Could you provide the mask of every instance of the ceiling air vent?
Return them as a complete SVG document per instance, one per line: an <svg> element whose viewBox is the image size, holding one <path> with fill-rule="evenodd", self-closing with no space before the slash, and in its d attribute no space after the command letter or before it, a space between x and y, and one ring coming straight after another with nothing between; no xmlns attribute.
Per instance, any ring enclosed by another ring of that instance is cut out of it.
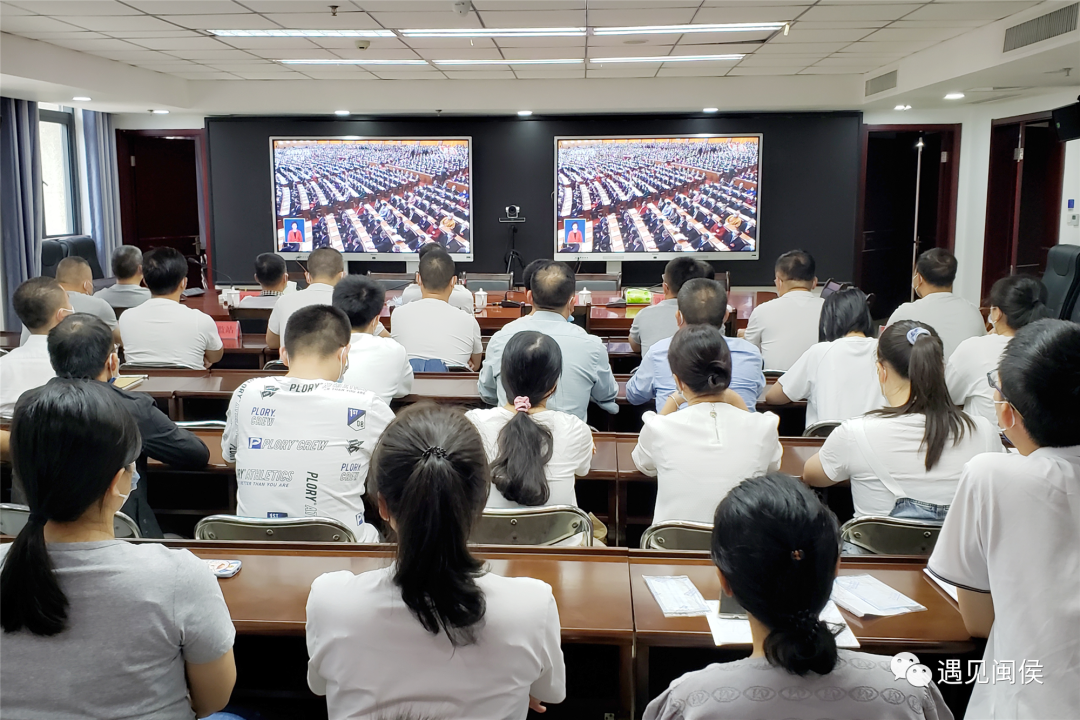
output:
<svg viewBox="0 0 1080 720"><path fill-rule="evenodd" d="M1003 52L1007 52L1071 32L1077 29L1080 15L1080 3L1075 3L1058 10L1006 29L1004 43Z"/></svg>
<svg viewBox="0 0 1080 720"><path fill-rule="evenodd" d="M869 80L865 81L865 96L869 96L878 93L897 87L897 80L898 74L896 70Z"/></svg>

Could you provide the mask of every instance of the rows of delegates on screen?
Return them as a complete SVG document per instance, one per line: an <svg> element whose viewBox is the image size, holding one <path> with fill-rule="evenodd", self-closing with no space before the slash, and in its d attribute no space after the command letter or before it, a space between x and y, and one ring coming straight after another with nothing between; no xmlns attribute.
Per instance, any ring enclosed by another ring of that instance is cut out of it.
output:
<svg viewBox="0 0 1080 720"><path fill-rule="evenodd" d="M559 217L564 223L559 246L561 252L755 251L756 245L759 144L756 138L716 142L657 141L628 143L599 141L584 143L564 140L558 151Z"/></svg>
<svg viewBox="0 0 1080 720"><path fill-rule="evenodd" d="M344 252L414 252L426 243L437 242L456 254L471 251L469 187L469 146L464 141L437 145L348 143L290 145L283 143L274 149L276 196L275 204L280 235L279 247L282 252L306 251L329 246Z"/></svg>

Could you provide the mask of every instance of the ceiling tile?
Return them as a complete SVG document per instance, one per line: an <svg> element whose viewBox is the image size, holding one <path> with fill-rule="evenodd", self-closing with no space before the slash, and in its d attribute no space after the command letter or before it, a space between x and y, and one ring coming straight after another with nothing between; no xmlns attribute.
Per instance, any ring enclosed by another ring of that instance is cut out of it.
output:
<svg viewBox="0 0 1080 720"><path fill-rule="evenodd" d="M672 46L677 43L680 37L685 38L696 37L695 33L682 35L674 34L658 34L656 35L624 36L591 36L587 38L589 47L598 47L625 48L627 53L633 53L635 48L645 46Z"/></svg>
<svg viewBox="0 0 1080 720"><path fill-rule="evenodd" d="M306 78L298 73L290 71L281 72L270 69L268 70L238 71L232 73L246 80L302 80Z"/></svg>
<svg viewBox="0 0 1080 720"><path fill-rule="evenodd" d="M480 18L486 28L506 28L527 27L542 28L565 27L579 27L585 25L585 10L576 10L572 11L485 11L480 13Z"/></svg>
<svg viewBox="0 0 1080 720"><path fill-rule="evenodd" d="M799 72L798 75L860 75L873 69L872 67L865 68L865 70L848 67L827 67L811 66Z"/></svg>
<svg viewBox="0 0 1080 720"><path fill-rule="evenodd" d="M185 28L204 30L215 29L266 29L279 28L278 24L274 23L259 15L252 13L240 14L188 15L176 15L162 16L162 19Z"/></svg>
<svg viewBox="0 0 1080 720"><path fill-rule="evenodd" d="M905 16L922 6L915 4L877 4L867 3L865 4L819 5L808 9L799 19L803 20L826 21L833 20L848 21L865 19L872 20L895 20Z"/></svg>
<svg viewBox="0 0 1080 720"><path fill-rule="evenodd" d="M959 2L957 3L936 3L926 5L912 13L905 19L916 20L979 20L994 21L1020 12L1039 3L1036 2Z"/></svg>
<svg viewBox="0 0 1080 720"><path fill-rule="evenodd" d="M25 31L34 32L67 32L79 30L80 27L45 16L10 16L6 15L0 15L0 30L11 33L18 34Z"/></svg>
<svg viewBox="0 0 1080 720"><path fill-rule="evenodd" d="M347 49L355 53L362 52L352 48L348 49L342 48L337 49L311 48L254 48L246 50L236 50L236 52L241 53L248 57L256 57L274 60L281 59L332 59L352 56L342 55Z"/></svg>
<svg viewBox="0 0 1080 720"><path fill-rule="evenodd" d="M497 45L504 48L527 47L584 47L586 38L582 37L516 37L514 38L496 38L495 41Z"/></svg>
<svg viewBox="0 0 1080 720"><path fill-rule="evenodd" d="M36 14L35 11L20 7L17 4L0 2L0 17L5 15L11 17Z"/></svg>
<svg viewBox="0 0 1080 720"><path fill-rule="evenodd" d="M98 54L112 59L128 61L141 65L145 62L158 62L171 60L172 58L156 51L135 49L129 50L125 49L104 51Z"/></svg>
<svg viewBox="0 0 1080 720"><path fill-rule="evenodd" d="M692 64L666 65L657 72L657 77L723 77L732 67L728 65L717 67L707 67L694 63Z"/></svg>
<svg viewBox="0 0 1080 720"><path fill-rule="evenodd" d="M169 73L181 78L192 80L241 80L244 78L228 73L219 72L207 73L198 73L179 72L175 73Z"/></svg>
<svg viewBox="0 0 1080 720"><path fill-rule="evenodd" d="M452 3L445 0L354 0L353 5L365 11L372 12L390 12L395 11L425 13L444 13L453 14L449 8ZM429 27L439 27L437 24Z"/></svg>
<svg viewBox="0 0 1080 720"><path fill-rule="evenodd" d="M673 7L624 10L595 10L590 3L587 18L588 26L624 26L686 24L691 22L694 18L696 9L687 7Z"/></svg>
<svg viewBox="0 0 1080 720"><path fill-rule="evenodd" d="M380 79L387 80L436 80L445 79L445 76L439 72L401 71L395 71L378 69L371 73Z"/></svg>
<svg viewBox="0 0 1080 720"><path fill-rule="evenodd" d="M515 74L509 70L502 71L489 69L470 71L460 70L444 70L446 76L451 79L461 80L516 79Z"/></svg>
<svg viewBox="0 0 1080 720"><path fill-rule="evenodd" d="M260 72L273 70L282 73L290 73L294 71L289 68L271 63L267 61L261 62L245 62L241 63L229 62L212 62L206 63L207 67L222 71L239 73L244 72Z"/></svg>
<svg viewBox="0 0 1080 720"><path fill-rule="evenodd" d="M449 49L471 47L496 47L494 40L489 38L403 38L402 42L413 48L447 48ZM548 38L554 40L559 38Z"/></svg>
<svg viewBox="0 0 1080 720"><path fill-rule="evenodd" d="M523 11L546 10L584 10L587 4L585 0L473 0L473 7L480 11Z"/></svg>
<svg viewBox="0 0 1080 720"><path fill-rule="evenodd" d="M84 28L99 31L155 30L176 30L177 26L157 18L144 15L130 15L126 16L64 16L64 21Z"/></svg>
<svg viewBox="0 0 1080 720"><path fill-rule="evenodd" d="M246 58L252 58L252 55L241 50L225 48L210 50L197 49L177 50L170 50L165 53L166 56L180 59L204 62L202 61L225 60L242 60Z"/></svg>
<svg viewBox="0 0 1080 720"><path fill-rule="evenodd" d="M355 49L358 38L349 38L335 37L333 38L311 38L312 42L320 47L330 49ZM391 49L398 50L409 49L402 41L394 38L372 38L367 40L370 44L368 49L375 50ZM487 47L494 47L494 44L488 42Z"/></svg>
<svg viewBox="0 0 1080 720"><path fill-rule="evenodd" d="M643 66L620 66L611 65L604 67L599 67L590 65L586 72L586 77L590 79L597 78L643 78L654 77L658 67L653 65Z"/></svg>
<svg viewBox="0 0 1080 720"><path fill-rule="evenodd" d="M879 42L883 41L898 42L942 41L962 34L970 30L966 28L939 28L935 29L929 28L904 28L896 29L889 27L874 32L862 39L868 42Z"/></svg>
<svg viewBox="0 0 1080 720"><path fill-rule="evenodd" d="M627 9L631 10L644 8L648 9L657 8L697 8L700 4L700 0L589 0L588 5L590 12L595 9L606 10L622 10Z"/></svg>
<svg viewBox="0 0 1080 720"><path fill-rule="evenodd" d="M578 47L530 47L508 48L502 53L504 57L510 57L518 59L546 59L569 58L585 58L585 46ZM443 57L448 57L443 50Z"/></svg>
<svg viewBox="0 0 1080 720"><path fill-rule="evenodd" d="M440 12L375 12L371 15L382 27L394 29L445 28L481 28L480 23L476 13L472 12L465 16L460 16L450 10ZM441 7L446 8L446 3L440 3Z"/></svg>
<svg viewBox="0 0 1080 720"><path fill-rule="evenodd" d="M71 29L71 31L57 32L29 32L25 31L17 34L22 37L50 42L61 39L108 39L110 36L92 31Z"/></svg>
<svg viewBox="0 0 1080 720"><path fill-rule="evenodd" d="M586 76L586 71L584 67L575 70L571 69L560 68L557 66L543 67L545 66L537 67L519 68L514 71L519 79L584 79Z"/></svg>
<svg viewBox="0 0 1080 720"><path fill-rule="evenodd" d="M147 69L167 72L180 71L202 67L195 63L183 61L168 62L144 61L138 61L138 66Z"/></svg>
<svg viewBox="0 0 1080 720"><path fill-rule="evenodd" d="M16 0L2 7L2 12L8 12L8 5L19 6L25 11L49 16L76 15L124 15L139 14L139 11L123 3L112 0L105 0L101 1L93 0L62 1L58 0Z"/></svg>
<svg viewBox="0 0 1080 720"><path fill-rule="evenodd" d="M882 62L870 59L862 58L850 58L849 56L835 55L823 59L813 65L816 67L840 67L863 68L864 73L890 63Z"/></svg>
<svg viewBox="0 0 1080 720"><path fill-rule="evenodd" d="M816 30L841 29L858 29L862 28L875 29L883 27L891 23L887 20L863 20L841 21L805 21L801 19L792 25L792 32L812 29Z"/></svg>
<svg viewBox="0 0 1080 720"><path fill-rule="evenodd" d="M759 6L755 4L738 7L703 7L695 15L694 22L699 23L767 22L780 22L793 20L798 17L807 9L803 6L783 5Z"/></svg>
<svg viewBox="0 0 1080 720"><path fill-rule="evenodd" d="M680 38L678 44L683 45L695 44L695 45L720 43L737 44L753 43L759 45L770 38L774 33L770 31L764 32L689 33L678 36L667 36ZM589 42L592 44L592 37Z"/></svg>
<svg viewBox="0 0 1080 720"><path fill-rule="evenodd" d="M313 41L307 38L299 37L221 37L220 42L226 45L238 48L280 49L289 48L313 48L317 47Z"/></svg>
<svg viewBox="0 0 1080 720"><path fill-rule="evenodd" d="M851 42L859 40L874 31L870 29L840 29L824 30L802 29L800 24L796 24L787 36L779 34L769 42L778 44L799 43L838 42L844 41Z"/></svg>
<svg viewBox="0 0 1080 720"><path fill-rule="evenodd" d="M832 43L774 43L770 42L756 51L755 55L766 54L803 54L810 55L814 54L825 55L837 51L850 44L846 42Z"/></svg>
<svg viewBox="0 0 1080 720"><path fill-rule="evenodd" d="M821 59L825 55L808 56L810 55L761 55L755 54L745 58L739 63L738 67L772 67L793 66L797 65L801 67L805 67L814 63Z"/></svg>
<svg viewBox="0 0 1080 720"><path fill-rule="evenodd" d="M140 48L126 41L112 38L97 39L62 38L48 41L52 44L68 48L92 53L96 51L107 50L139 50Z"/></svg>
<svg viewBox="0 0 1080 720"><path fill-rule="evenodd" d="M204 37L200 33L190 30L175 29L171 30L159 31L154 30L140 31L110 31L106 33L109 36L122 39L141 38L167 38L190 37Z"/></svg>
<svg viewBox="0 0 1080 720"><path fill-rule="evenodd" d="M312 79L329 80L376 80L375 76L368 72L355 68L311 67L301 69L297 71L301 74Z"/></svg>
<svg viewBox="0 0 1080 720"><path fill-rule="evenodd" d="M242 12L246 9L236 3L229 0L126 0L128 4L135 7L144 12L156 15L189 14L197 15L201 14L232 13Z"/></svg>
<svg viewBox="0 0 1080 720"><path fill-rule="evenodd" d="M897 54L905 56L934 45L934 41L911 41L907 42L858 42L847 46L839 52Z"/></svg>
<svg viewBox="0 0 1080 720"><path fill-rule="evenodd" d="M308 13L274 14L265 15L267 19L283 27L293 29L361 30L368 29L379 29L379 25L367 13L359 12L340 12L337 17L332 17L326 12L309 12Z"/></svg>
<svg viewBox="0 0 1080 720"><path fill-rule="evenodd" d="M377 59L410 60L419 59L418 53L408 48L383 50L365 50L342 48L329 51L319 49L318 52L330 52L339 57L347 59ZM497 58L497 50L481 50L481 52L493 53ZM449 57L446 53L441 57Z"/></svg>
<svg viewBox="0 0 1080 720"><path fill-rule="evenodd" d="M730 45L718 45L714 46L702 45L697 45L689 46L679 45L672 50L671 55L710 55L733 54L741 52L748 55L750 51L741 51Z"/></svg>
<svg viewBox="0 0 1080 720"><path fill-rule="evenodd" d="M780 6L809 6L814 4L820 0L704 0L702 3L703 7L741 7L761 5Z"/></svg>
<svg viewBox="0 0 1080 720"><path fill-rule="evenodd" d="M134 38L129 41L134 44L157 50L219 50L228 49L229 46L211 37L182 37L180 38Z"/></svg>
<svg viewBox="0 0 1080 720"><path fill-rule="evenodd" d="M733 68L727 73L727 77L734 76L750 76L793 75L798 73L805 66L780 66L776 67L770 66L745 66L741 65Z"/></svg>
<svg viewBox="0 0 1080 720"><path fill-rule="evenodd" d="M588 57L596 59L600 59L604 57L660 57L673 54L674 47L668 47L645 47L637 48L632 52L614 52L612 48L588 48ZM689 54L685 52L682 54Z"/></svg>
<svg viewBox="0 0 1080 720"><path fill-rule="evenodd" d="M242 0L243 6L255 12L262 13L300 13L323 12L329 17L328 0ZM355 11L355 6L346 2L337 4Z"/></svg>

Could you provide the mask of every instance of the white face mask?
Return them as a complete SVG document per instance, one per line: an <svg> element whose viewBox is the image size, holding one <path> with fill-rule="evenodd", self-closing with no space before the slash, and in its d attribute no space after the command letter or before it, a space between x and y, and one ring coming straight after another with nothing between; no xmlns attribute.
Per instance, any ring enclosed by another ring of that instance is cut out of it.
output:
<svg viewBox="0 0 1080 720"><path fill-rule="evenodd" d="M340 373L335 383L342 383L345 374L349 368L348 357L343 348L342 354L339 356L340 366Z"/></svg>
<svg viewBox="0 0 1080 720"><path fill-rule="evenodd" d="M132 464L131 470L132 474L130 489L128 494L121 494L122 501L122 505L125 504L130 496L136 489L141 476L139 474L133 462Z"/></svg>

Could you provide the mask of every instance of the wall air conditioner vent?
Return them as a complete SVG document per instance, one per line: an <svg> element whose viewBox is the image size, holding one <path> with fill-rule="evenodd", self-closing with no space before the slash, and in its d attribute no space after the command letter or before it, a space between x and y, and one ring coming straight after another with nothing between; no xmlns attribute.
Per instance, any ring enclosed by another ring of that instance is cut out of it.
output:
<svg viewBox="0 0 1080 720"><path fill-rule="evenodd" d="M894 70L883 75L870 79L865 82L865 96L869 96L875 94L888 90L896 88L898 79L898 72Z"/></svg>
<svg viewBox="0 0 1080 720"><path fill-rule="evenodd" d="M1071 32L1077 29L1080 16L1080 3L1075 3L1058 10L1006 29L1005 34L1003 52L1007 52Z"/></svg>

